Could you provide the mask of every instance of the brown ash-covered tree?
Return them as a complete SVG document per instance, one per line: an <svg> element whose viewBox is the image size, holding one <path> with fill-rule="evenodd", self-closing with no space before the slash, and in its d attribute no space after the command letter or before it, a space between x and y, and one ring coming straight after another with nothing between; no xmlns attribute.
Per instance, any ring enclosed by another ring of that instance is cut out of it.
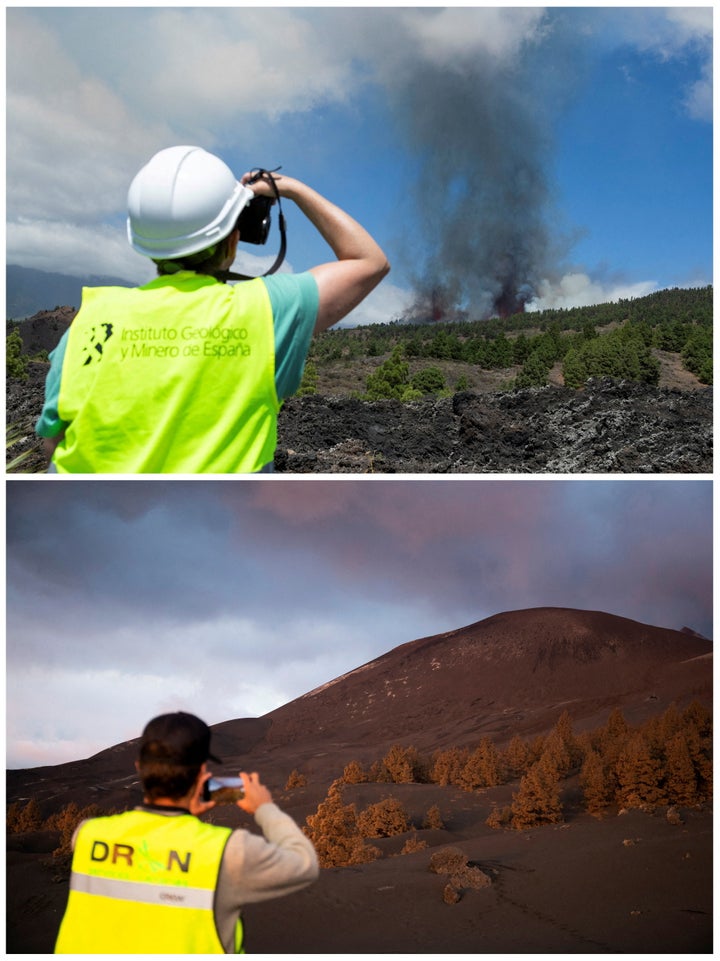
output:
<svg viewBox="0 0 720 961"><path fill-rule="evenodd" d="M478 746L468 757L459 777L459 785L465 789L471 791L495 786L501 783L501 770L500 757L498 752L488 737L484 737Z"/></svg>
<svg viewBox="0 0 720 961"><path fill-rule="evenodd" d="M688 743L688 738L683 732L679 731L671 737L665 746L665 789L668 803L676 805L691 806L699 800L698 779Z"/></svg>
<svg viewBox="0 0 720 961"><path fill-rule="evenodd" d="M43 826L43 819L40 807L35 799L31 799L26 802L16 801L9 805L6 814L6 829L8 834L20 834L40 830Z"/></svg>
<svg viewBox="0 0 720 961"><path fill-rule="evenodd" d="M370 805L357 816L357 829L363 838L388 837L403 834L410 830L411 826L406 809L397 798L389 797Z"/></svg>
<svg viewBox="0 0 720 961"><path fill-rule="evenodd" d="M520 777L527 772L532 762L530 749L526 742L516 734L512 738L507 747L501 756L503 765L509 778L513 780Z"/></svg>
<svg viewBox="0 0 720 961"><path fill-rule="evenodd" d="M429 777L432 782L443 786L459 784L463 769L469 756L469 751L465 748L450 747L452 748L434 752L429 772Z"/></svg>
<svg viewBox="0 0 720 961"><path fill-rule="evenodd" d="M441 830L446 828L438 805L432 805L428 810L422 823L422 829Z"/></svg>
<svg viewBox="0 0 720 961"><path fill-rule="evenodd" d="M613 801L615 794L615 780L608 769L602 757L596 750L588 748L580 774L580 783L583 790L583 796L586 809L590 813L596 815L607 809Z"/></svg>
<svg viewBox="0 0 720 961"><path fill-rule="evenodd" d="M665 797L662 785L662 763L653 753L646 737L642 731L637 731L630 739L619 755L616 767L618 784L616 796L618 802L622 807L633 808L653 807L664 802Z"/></svg>
<svg viewBox="0 0 720 961"><path fill-rule="evenodd" d="M560 795L560 777L550 755L543 755L530 769L526 775L521 779L518 792L514 794L511 806L511 823L514 828L521 830L543 824L561 822L563 818L563 810Z"/></svg>
<svg viewBox="0 0 720 961"><path fill-rule="evenodd" d="M342 774L341 781L347 784L354 784L363 783L369 780L369 776L364 770L362 766L356 759L348 763L345 767Z"/></svg>
<svg viewBox="0 0 720 961"><path fill-rule="evenodd" d="M421 758L417 749L411 746L405 747L397 744L392 746L381 762L382 767L387 774L387 779L393 783L421 783L427 780L427 763Z"/></svg>
<svg viewBox="0 0 720 961"><path fill-rule="evenodd" d="M338 781L330 786L326 800L319 805L316 813L307 817L304 832L312 841L316 849L321 867L334 867L365 863L373 860L380 855L379 849L367 845L358 828L355 804L344 805Z"/></svg>

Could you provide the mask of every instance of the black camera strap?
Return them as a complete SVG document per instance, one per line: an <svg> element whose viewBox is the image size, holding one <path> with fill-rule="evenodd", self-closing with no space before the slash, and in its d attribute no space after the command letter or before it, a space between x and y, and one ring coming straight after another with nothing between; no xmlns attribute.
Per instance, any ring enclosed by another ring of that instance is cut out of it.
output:
<svg viewBox="0 0 720 961"><path fill-rule="evenodd" d="M275 261L269 269L263 274L257 276L267 276L276 272L281 265L285 258L287 248L286 225L281 206L281 199L273 173L281 168L277 167L272 171L259 168L252 171L252 175L248 183L251 185L257 181L262 180L271 185L278 208L278 223L280 234L280 248ZM250 280L255 278L251 276L229 271L225 271L216 275L221 281L234 280Z"/></svg>

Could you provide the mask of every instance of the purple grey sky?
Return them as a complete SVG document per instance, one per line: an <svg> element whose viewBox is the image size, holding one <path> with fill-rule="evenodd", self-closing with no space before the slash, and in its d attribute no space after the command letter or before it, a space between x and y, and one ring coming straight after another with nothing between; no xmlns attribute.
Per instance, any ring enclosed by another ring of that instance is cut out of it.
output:
<svg viewBox="0 0 720 961"><path fill-rule="evenodd" d="M712 637L712 482L702 480L368 479L276 479L71 481L26 479L7 482L7 766L26 767L78 759L137 735L147 719L166 710L189 709L211 723L265 713L407 641L460 627L502 611L547 605L602 610L663 627L689 627Z"/></svg>

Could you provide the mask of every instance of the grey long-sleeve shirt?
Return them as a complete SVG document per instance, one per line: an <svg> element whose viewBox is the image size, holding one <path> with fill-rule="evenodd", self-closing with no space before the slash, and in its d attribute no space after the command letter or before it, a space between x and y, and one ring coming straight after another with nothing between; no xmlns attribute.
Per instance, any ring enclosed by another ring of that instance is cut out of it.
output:
<svg viewBox="0 0 720 961"><path fill-rule="evenodd" d="M214 910L217 929L226 952L232 954L235 924L242 905L286 895L302 889L318 878L319 872L318 859L313 845L290 816L281 811L274 803L267 803L258 808L254 816L263 833L263 837L242 829L232 832L225 849L221 865Z"/></svg>

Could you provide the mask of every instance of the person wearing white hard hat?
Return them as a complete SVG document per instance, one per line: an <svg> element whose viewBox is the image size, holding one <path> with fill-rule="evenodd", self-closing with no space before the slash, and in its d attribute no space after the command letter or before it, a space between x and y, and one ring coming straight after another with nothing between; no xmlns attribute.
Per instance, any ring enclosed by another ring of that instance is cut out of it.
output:
<svg viewBox="0 0 720 961"><path fill-rule="evenodd" d="M158 277L139 288L113 287L85 288L79 313L51 356L43 410L36 426L51 459L51 473L251 473L272 471L281 401L298 390L312 335L337 323L363 300L390 270L386 255L365 229L344 211L299 180L274 173L248 172L238 180L224 161L198 146L176 146L160 151L136 174L128 193L128 238L133 248L156 263ZM230 271L240 239L260 244L266 235L269 204L291 199L324 237L337 259L298 274L279 273L228 284L241 276Z"/></svg>

